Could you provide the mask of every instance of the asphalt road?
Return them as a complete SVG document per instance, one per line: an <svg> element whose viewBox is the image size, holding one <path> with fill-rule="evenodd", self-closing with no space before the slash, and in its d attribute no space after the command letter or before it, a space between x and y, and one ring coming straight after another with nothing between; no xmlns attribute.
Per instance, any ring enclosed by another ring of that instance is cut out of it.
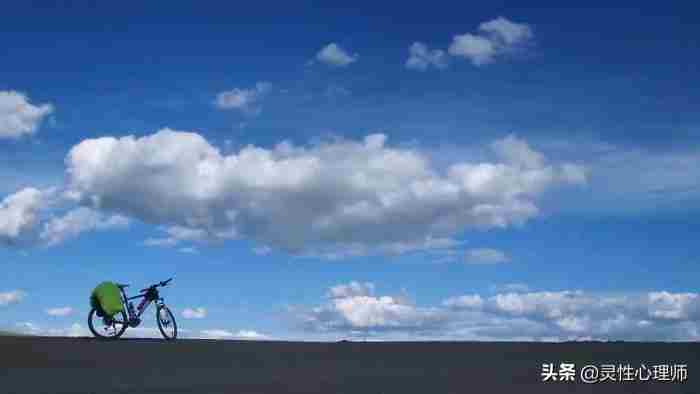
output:
<svg viewBox="0 0 700 394"><path fill-rule="evenodd" d="M700 394L700 343L482 343L466 342L398 343L317 343L183 340L173 342L154 340L125 340L106 342L83 338L0 337L0 393L72 393L169 393L271 393L378 394L401 393L439 394L443 393L510 394L535 393L679 393ZM575 382L542 382L542 364L575 363L577 375L583 365L630 364L636 368L662 364L687 364L688 379L683 383L654 381L582 383L578 375Z"/></svg>

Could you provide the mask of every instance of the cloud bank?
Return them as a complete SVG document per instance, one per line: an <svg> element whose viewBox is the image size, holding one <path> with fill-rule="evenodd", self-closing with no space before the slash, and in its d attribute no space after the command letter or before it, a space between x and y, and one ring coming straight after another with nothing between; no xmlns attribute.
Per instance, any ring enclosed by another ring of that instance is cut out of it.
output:
<svg viewBox="0 0 700 394"><path fill-rule="evenodd" d="M406 300L406 296L375 295L373 283L352 282L332 287L329 291L329 300L318 306L293 310L296 321L308 332L325 333L332 332L342 335L376 335L389 337L393 335L426 336L437 339L510 340L547 340L554 341L591 339L598 340L697 340L700 336L700 296L696 293L676 293L661 291L633 294L596 294L575 290L553 291L532 291L506 292L488 296L469 294L451 297L434 306L418 306Z"/></svg>
<svg viewBox="0 0 700 394"><path fill-rule="evenodd" d="M82 206L163 226L169 237L147 241L152 244L176 244L179 240L220 241L231 239L250 239L258 244L294 253L331 254L342 250L351 255L427 249L449 245L451 236L466 229L504 228L523 224L539 214L536 199L554 184L580 185L586 182L585 168L572 163L550 163L524 141L511 135L488 146L493 162L464 161L453 163L444 171L436 170L426 156L417 150L389 147L383 134L368 135L361 141L336 140L309 146L295 146L285 141L270 149L248 146L233 154L225 155L197 133L164 129L144 137L108 137L85 140L71 149L66 159L68 181L66 194Z"/></svg>

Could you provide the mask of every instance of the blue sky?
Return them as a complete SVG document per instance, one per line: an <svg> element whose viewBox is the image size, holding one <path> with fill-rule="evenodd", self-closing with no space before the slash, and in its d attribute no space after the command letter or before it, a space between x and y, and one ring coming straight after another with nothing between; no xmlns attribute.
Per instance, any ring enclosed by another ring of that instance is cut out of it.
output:
<svg viewBox="0 0 700 394"><path fill-rule="evenodd" d="M84 334L90 289L104 279L128 282L137 288L173 276L176 280L164 293L188 336L222 338L259 337L323 340L370 335L382 339L697 339L700 335L700 298L696 290L700 199L699 32L691 5L572 8L551 4L525 8L517 4L401 6L355 3L352 7L280 6L212 8L178 1L165 9L155 4L126 9L85 7L7 9L0 35L0 261L0 328L46 334ZM134 335L152 335L150 322Z"/></svg>

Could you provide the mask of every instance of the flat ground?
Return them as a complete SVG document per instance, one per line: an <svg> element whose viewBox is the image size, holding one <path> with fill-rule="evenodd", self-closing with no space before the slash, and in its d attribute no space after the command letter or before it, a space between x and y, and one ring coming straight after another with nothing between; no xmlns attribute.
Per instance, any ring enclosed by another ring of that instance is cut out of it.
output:
<svg viewBox="0 0 700 394"><path fill-rule="evenodd" d="M399 343L316 343L183 340L173 342L154 340L124 340L109 342L77 338L0 337L0 393L72 393L170 393L274 393L375 394L402 393L440 394L444 393L509 394L538 393L679 393L700 394L700 343L483 343L465 342ZM647 366L658 364L688 364L688 380L683 383L649 382L607 382L594 384L541 382L542 363L572 362L579 368L588 364L631 364L637 368L642 362Z"/></svg>

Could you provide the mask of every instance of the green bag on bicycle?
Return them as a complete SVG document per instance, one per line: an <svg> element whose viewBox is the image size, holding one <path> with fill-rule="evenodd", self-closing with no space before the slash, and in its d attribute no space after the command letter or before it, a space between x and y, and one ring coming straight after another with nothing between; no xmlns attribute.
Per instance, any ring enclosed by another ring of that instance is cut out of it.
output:
<svg viewBox="0 0 700 394"><path fill-rule="evenodd" d="M121 298L121 293L119 287L113 282L106 281L99 284L93 291L90 298L91 306L106 315L111 317L123 310L123 304Z"/></svg>

